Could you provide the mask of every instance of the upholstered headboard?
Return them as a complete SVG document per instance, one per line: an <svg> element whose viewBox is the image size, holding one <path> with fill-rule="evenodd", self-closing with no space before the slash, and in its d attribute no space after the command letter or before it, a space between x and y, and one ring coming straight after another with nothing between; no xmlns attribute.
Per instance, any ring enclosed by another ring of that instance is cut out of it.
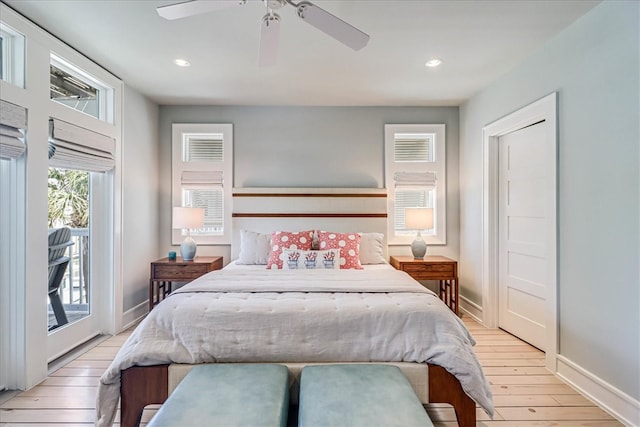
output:
<svg viewBox="0 0 640 427"><path fill-rule="evenodd" d="M387 218L387 194L385 189L357 188L236 188L233 192L233 232L231 254L231 260L237 259L240 249L240 229L264 233L275 231L298 231L311 229L341 232L375 232L386 234ZM388 256L385 236L384 252L385 260Z"/></svg>

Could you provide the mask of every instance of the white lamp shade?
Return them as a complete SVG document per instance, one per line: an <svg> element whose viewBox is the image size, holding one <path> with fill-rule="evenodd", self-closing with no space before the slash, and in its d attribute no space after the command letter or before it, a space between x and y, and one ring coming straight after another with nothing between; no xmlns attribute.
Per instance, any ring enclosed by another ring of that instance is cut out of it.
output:
<svg viewBox="0 0 640 427"><path fill-rule="evenodd" d="M434 224L434 212L433 208L405 208L405 226L407 229L420 230L427 230L433 228Z"/></svg>
<svg viewBox="0 0 640 427"><path fill-rule="evenodd" d="M204 208L182 207L173 207L172 228L175 229L198 229L204 226Z"/></svg>

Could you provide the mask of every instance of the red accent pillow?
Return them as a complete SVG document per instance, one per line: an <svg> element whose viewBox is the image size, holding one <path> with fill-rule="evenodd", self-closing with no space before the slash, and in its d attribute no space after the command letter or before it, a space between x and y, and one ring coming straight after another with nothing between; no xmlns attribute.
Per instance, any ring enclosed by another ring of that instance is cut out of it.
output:
<svg viewBox="0 0 640 427"><path fill-rule="evenodd" d="M340 269L362 269L359 257L360 237L359 233L340 233L320 231L318 232L319 248L320 250L331 249L340 249Z"/></svg>
<svg viewBox="0 0 640 427"><path fill-rule="evenodd" d="M269 259L267 265L267 269L283 269L283 261L282 257L283 249L289 249L310 250L312 243L314 230L306 230L308 231L294 232L280 231L272 232L270 238L270 250Z"/></svg>

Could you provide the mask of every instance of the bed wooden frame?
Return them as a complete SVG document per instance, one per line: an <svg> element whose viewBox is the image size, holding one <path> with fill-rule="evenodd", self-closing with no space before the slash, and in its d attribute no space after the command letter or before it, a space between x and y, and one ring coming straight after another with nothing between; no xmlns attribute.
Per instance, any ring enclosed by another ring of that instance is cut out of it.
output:
<svg viewBox="0 0 640 427"><path fill-rule="evenodd" d="M121 372L121 427L135 427L139 425L144 407L153 404L162 404L168 396L168 364L152 366L134 366ZM428 364L429 403L447 403L452 405L456 413L457 420L460 427L476 427L476 404L463 390L458 380L442 367L436 365Z"/></svg>
<svg viewBox="0 0 640 427"><path fill-rule="evenodd" d="M236 259L239 251L239 230L244 229L260 232L267 232L279 229L295 230L307 229L311 223L314 229L322 228L334 231L354 231L387 233L387 189L364 188L237 188L233 192L233 234L231 249L231 259ZM139 424L144 406L163 403L169 394L169 365L152 366L134 366L121 372L121 427L133 427ZM476 425L476 404L463 390L458 380L441 366L428 364L428 403L447 403L452 404L460 427L471 427ZM388 258L385 245L384 257Z"/></svg>

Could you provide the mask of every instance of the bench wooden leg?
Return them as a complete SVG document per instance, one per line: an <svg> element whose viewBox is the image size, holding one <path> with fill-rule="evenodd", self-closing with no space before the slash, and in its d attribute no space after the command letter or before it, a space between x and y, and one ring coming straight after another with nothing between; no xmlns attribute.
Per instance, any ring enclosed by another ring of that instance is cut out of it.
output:
<svg viewBox="0 0 640 427"><path fill-rule="evenodd" d="M151 404L160 404L164 402L168 396L168 365L159 365L155 366L141 367L135 366L127 369L121 372L121 427L136 427L139 425L144 407Z"/></svg>

